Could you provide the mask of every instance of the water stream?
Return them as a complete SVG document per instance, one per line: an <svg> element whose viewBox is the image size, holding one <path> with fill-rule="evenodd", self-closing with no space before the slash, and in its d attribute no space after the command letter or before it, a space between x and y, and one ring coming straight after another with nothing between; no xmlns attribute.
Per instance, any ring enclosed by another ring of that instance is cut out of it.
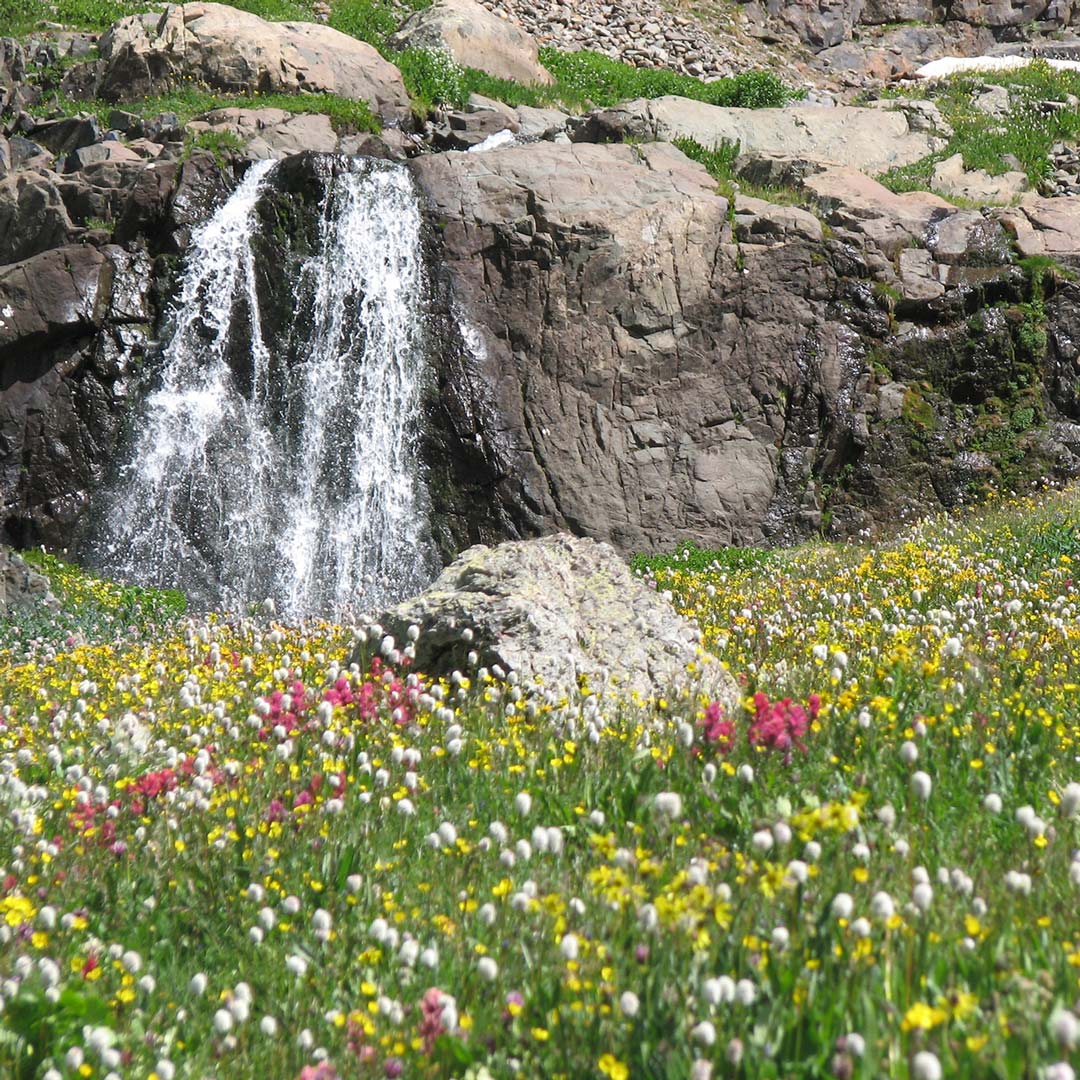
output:
<svg viewBox="0 0 1080 1080"><path fill-rule="evenodd" d="M426 284L419 205L408 174L401 166L365 160L327 181L316 242L294 272L291 318L263 310L258 277L285 273L285 268L258 266L259 199L272 177L273 162L255 163L228 201L197 231L192 240L158 379L144 400L125 465L106 495L98 548L107 570L136 582L180 586L213 605L233 610L268 597L289 615L328 614L390 602L422 587L434 568L416 452L425 364ZM270 322L287 329L272 336L263 331Z"/></svg>

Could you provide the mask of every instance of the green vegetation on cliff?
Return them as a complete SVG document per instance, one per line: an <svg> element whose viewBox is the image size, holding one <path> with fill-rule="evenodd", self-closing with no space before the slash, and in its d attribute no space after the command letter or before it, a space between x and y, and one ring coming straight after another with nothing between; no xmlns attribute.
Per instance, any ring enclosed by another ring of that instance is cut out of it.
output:
<svg viewBox="0 0 1080 1080"><path fill-rule="evenodd" d="M325 93L298 94L274 93L230 94L213 92L193 87L187 87L168 94L142 98L136 101L119 105L99 100L75 100L57 95L49 98L30 111L40 114L74 115L80 113L92 113L107 127L109 114L119 109L144 117L152 117L165 113L174 113L181 127L195 117L216 109L235 107L252 109L275 108L297 114L323 114L328 116L336 129L343 132L378 132L382 125L366 102Z"/></svg>
<svg viewBox="0 0 1080 1080"><path fill-rule="evenodd" d="M936 104L951 131L946 148L909 166L891 169L878 179L895 192L929 190L935 164L957 153L962 154L965 168L983 170L993 176L1012 170L1023 171L1034 188L1051 172L1049 153L1055 142L1075 142L1080 135L1080 72L1055 69L1040 61L1015 70L958 75L909 88L885 92L897 98L928 98ZM1008 88L1008 110L996 113L988 103L978 104L988 86Z"/></svg>

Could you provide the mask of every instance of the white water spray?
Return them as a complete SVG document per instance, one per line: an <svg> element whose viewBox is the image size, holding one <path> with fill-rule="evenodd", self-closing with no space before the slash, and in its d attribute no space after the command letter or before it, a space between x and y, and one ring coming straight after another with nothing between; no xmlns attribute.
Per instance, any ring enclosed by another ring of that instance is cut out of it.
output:
<svg viewBox="0 0 1080 1080"><path fill-rule="evenodd" d="M329 613L391 601L423 586L434 567L415 452L424 369L426 288L418 202L405 169L370 161L328 180L316 248L300 265L291 316L284 349L268 346L257 286L259 273L274 273L279 268L257 268L253 240L259 223L257 207L273 163L254 164L230 199L193 237L177 307L175 328L164 353L160 386L148 396L129 461L108 499L103 544L108 569L140 582L180 585L232 610L269 595L289 614Z"/></svg>

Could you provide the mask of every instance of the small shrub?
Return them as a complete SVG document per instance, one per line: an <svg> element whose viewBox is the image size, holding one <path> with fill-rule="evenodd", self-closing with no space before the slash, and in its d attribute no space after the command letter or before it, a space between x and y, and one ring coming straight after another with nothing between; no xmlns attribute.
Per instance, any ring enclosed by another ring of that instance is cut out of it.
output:
<svg viewBox="0 0 1080 1080"><path fill-rule="evenodd" d="M193 150L197 149L209 151L214 157L218 165L223 167L230 155L243 150L245 143L238 135L230 131L208 131L193 135L189 135L186 141L185 156L189 155Z"/></svg>
<svg viewBox="0 0 1080 1080"><path fill-rule="evenodd" d="M230 6L258 16L268 21L313 21L314 15L310 6L297 0L230 0Z"/></svg>
<svg viewBox="0 0 1080 1080"><path fill-rule="evenodd" d="M332 27L372 45L387 55L387 39L396 32L408 14L429 7L431 0L401 0L393 5L383 0L337 0L332 5L329 23Z"/></svg>
<svg viewBox="0 0 1080 1080"><path fill-rule="evenodd" d="M344 2L335 4L330 15L329 23L333 28L372 45L382 51L386 46L386 41L398 28L400 20L394 12L384 4L367 0L344 0Z"/></svg>
<svg viewBox="0 0 1080 1080"><path fill-rule="evenodd" d="M770 72L754 71L709 83L668 69L635 67L588 50L570 53L547 47L540 50L540 61L557 80L559 92L564 101L585 103L600 107L614 105L621 101L637 97L652 98L671 94L686 97L720 106L757 108L782 106L792 96L779 78Z"/></svg>
<svg viewBox="0 0 1080 1080"><path fill-rule="evenodd" d="M674 143L686 156L702 164L713 177L719 181L729 181L732 177L734 164L739 154L741 144L737 141L723 140L720 145L709 150L692 138L676 138Z"/></svg>
<svg viewBox="0 0 1080 1080"><path fill-rule="evenodd" d="M936 426L936 418L933 408L920 393L916 388L909 387L905 393L902 405L902 418L912 427L927 432L933 431Z"/></svg>
<svg viewBox="0 0 1080 1080"><path fill-rule="evenodd" d="M447 50L410 48L405 50L395 58L417 113L426 114L437 104L445 104L460 108L465 104L468 96L465 72Z"/></svg>

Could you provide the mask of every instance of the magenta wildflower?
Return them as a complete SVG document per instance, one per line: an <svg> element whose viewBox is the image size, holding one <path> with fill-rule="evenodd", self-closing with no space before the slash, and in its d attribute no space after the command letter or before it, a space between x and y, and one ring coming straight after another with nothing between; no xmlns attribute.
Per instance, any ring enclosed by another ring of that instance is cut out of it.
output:
<svg viewBox="0 0 1080 1080"><path fill-rule="evenodd" d="M796 747L805 753L806 747L803 740L809 730L811 722L816 718L820 710L820 698L815 694L811 695L805 708L788 698L771 702L765 694L759 691L754 697L754 715L748 730L748 739L751 745L769 750L777 750L784 753L786 761L790 760L792 749Z"/></svg>
<svg viewBox="0 0 1080 1080"><path fill-rule="evenodd" d="M706 709L701 724L705 741L714 745L719 753L726 754L732 750L734 745L735 727L733 723L724 717L723 709L719 702L713 702Z"/></svg>

